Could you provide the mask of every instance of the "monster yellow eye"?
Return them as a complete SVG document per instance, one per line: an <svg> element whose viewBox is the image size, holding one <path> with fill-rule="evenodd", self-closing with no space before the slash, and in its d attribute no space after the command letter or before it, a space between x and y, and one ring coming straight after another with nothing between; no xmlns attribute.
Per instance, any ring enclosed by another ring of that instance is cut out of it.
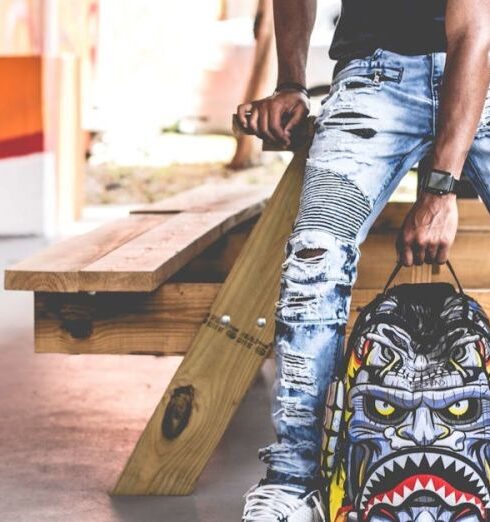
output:
<svg viewBox="0 0 490 522"><path fill-rule="evenodd" d="M387 402L382 400L375 400L374 405L377 413L380 415L384 417L388 417L392 415L393 415L396 410L394 406Z"/></svg>
<svg viewBox="0 0 490 522"><path fill-rule="evenodd" d="M380 423L389 425L396 422L400 422L408 415L409 411L404 409L385 400L376 398L371 396L364 396L364 406L367 417L374 422Z"/></svg>
<svg viewBox="0 0 490 522"><path fill-rule="evenodd" d="M467 400L462 400L454 403L450 406L448 408L448 412L455 417L461 417L465 415L468 411L469 409L469 401Z"/></svg>

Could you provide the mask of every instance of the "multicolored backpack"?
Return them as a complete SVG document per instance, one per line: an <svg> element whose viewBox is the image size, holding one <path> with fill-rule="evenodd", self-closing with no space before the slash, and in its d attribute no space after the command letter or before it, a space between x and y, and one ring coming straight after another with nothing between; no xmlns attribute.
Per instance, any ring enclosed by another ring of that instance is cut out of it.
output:
<svg viewBox="0 0 490 522"><path fill-rule="evenodd" d="M329 483L328 494L331 522L487 522L490 518L490 323L480 305L463 291L458 281L458 289L447 283L419 284L403 284L384 291L363 309L356 322L348 342L345 376L331 389L326 416L323 461L323 470Z"/></svg>

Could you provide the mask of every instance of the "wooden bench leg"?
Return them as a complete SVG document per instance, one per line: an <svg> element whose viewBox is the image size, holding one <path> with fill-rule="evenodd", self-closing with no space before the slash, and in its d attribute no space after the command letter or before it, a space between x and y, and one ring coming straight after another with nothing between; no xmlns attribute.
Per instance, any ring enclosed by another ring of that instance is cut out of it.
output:
<svg viewBox="0 0 490 522"><path fill-rule="evenodd" d="M294 157L214 302L209 315L199 330L189 350L139 440L114 489L113 494L154 494L183 495L191 493L200 474L221 438L235 411L272 346L274 327L273 313L279 290L280 269L284 254L284 247L296 216L306 157L309 146L305 145Z"/></svg>

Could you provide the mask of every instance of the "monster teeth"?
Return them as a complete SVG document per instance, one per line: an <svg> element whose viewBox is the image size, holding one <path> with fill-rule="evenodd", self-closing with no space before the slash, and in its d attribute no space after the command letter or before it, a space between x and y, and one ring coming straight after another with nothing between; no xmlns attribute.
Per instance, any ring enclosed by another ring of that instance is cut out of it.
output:
<svg viewBox="0 0 490 522"><path fill-rule="evenodd" d="M445 496L445 487L443 486L434 492L441 498L444 498Z"/></svg>
<svg viewBox="0 0 490 522"><path fill-rule="evenodd" d="M365 487L366 492L372 488L373 484L373 478L371 477L368 481Z"/></svg>
<svg viewBox="0 0 490 522"><path fill-rule="evenodd" d="M405 455L397 457L394 459L398 466L400 466L402 469L406 467L405 466L407 461L407 456Z"/></svg>
<svg viewBox="0 0 490 522"><path fill-rule="evenodd" d="M449 505L453 506L463 503L475 505L484 515L485 508L490 510L490 496L484 483L476 471L468 464L445 454L429 452L418 452L394 457L384 463L372 473L363 489L359 504L360 508L364 513L368 514L372 508L378 504L386 504L394 506L400 506L416 491L429 491L435 493ZM456 472L475 485L478 492L477 496L459 491L455 491L450 484L439 485L442 477L430 477L426 475L421 475L413 480L407 479L404 484L390 491L371 496L373 490L379 489L380 483L386 481L385 477L390 472L399 472L398 468L405 469L407 462L420 468L425 461L430 469L436 465L447 470L453 465Z"/></svg>
<svg viewBox="0 0 490 522"><path fill-rule="evenodd" d="M460 471L463 468L467 466L462 462L457 460L456 460L455 461L455 467L456 471Z"/></svg>
<svg viewBox="0 0 490 522"><path fill-rule="evenodd" d="M486 490L485 486L479 477L478 479L477 485L478 491L478 492L480 496L484 494Z"/></svg>
<svg viewBox="0 0 490 522"><path fill-rule="evenodd" d="M428 452L425 456L430 466L432 467L436 461L440 458L440 455L429 453Z"/></svg>
<svg viewBox="0 0 490 522"><path fill-rule="evenodd" d="M402 504L404 502L404 498L402 496L395 492L393 496L393 498L392 502L394 506L398 506Z"/></svg>
<svg viewBox="0 0 490 522"><path fill-rule="evenodd" d="M445 502L452 506L456 505L456 497L454 492L453 491L450 495L445 497Z"/></svg>
<svg viewBox="0 0 490 522"><path fill-rule="evenodd" d="M394 460L390 460L385 464L385 468L389 470L391 472L393 472L395 462Z"/></svg>
<svg viewBox="0 0 490 522"><path fill-rule="evenodd" d="M406 486L404 486L403 491L403 496L404 500L414 491Z"/></svg>
<svg viewBox="0 0 490 522"><path fill-rule="evenodd" d="M423 453L414 453L416 454L412 454L408 455L408 458L418 467L420 466L422 459L424 455Z"/></svg>
<svg viewBox="0 0 490 522"><path fill-rule="evenodd" d="M364 502L361 504L361 508L364 512L366 517L373 507L379 504L385 504L393 506L400 506L416 491L428 491L436 493L445 503L451 506L455 506L464 503L473 505L484 515L484 507L480 499L469 493L465 493L460 491L455 491L446 483L438 487L437 485L441 479L423 476L412 479L407 479L408 482L396 491L394 490L376 496L370 499L365 498ZM488 495L485 495L484 502L488 502ZM403 488L403 492L399 491Z"/></svg>
<svg viewBox="0 0 490 522"><path fill-rule="evenodd" d="M454 459L450 457L446 456L442 456L442 461L445 468L448 468L454 461Z"/></svg>

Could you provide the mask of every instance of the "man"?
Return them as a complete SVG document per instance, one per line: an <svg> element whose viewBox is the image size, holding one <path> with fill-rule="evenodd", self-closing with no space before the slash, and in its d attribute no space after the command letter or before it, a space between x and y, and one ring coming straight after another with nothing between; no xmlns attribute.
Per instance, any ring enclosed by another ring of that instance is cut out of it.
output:
<svg viewBox="0 0 490 522"><path fill-rule="evenodd" d="M331 90L316 120L316 130L306 167L299 212L287 246L276 318L275 344L277 368L273 416L277 442L259 451L260 458L268 465L266 478L248 493L242 521L315 521L324 520L319 489L321 430L326 390L334 377L342 356L342 345L361 242L402 177L418 160L430 156L423 189L405 220L396 245L402 264L445 263L457 229L458 213L453 187L464 170L490 209L490 100L489 96L490 0L345 0L330 53L338 61ZM288 146L292 129L308 115L309 103L304 85L306 57L316 9L315 0L274 0L274 14L279 69L278 88L271 97L238 107L239 121L263 139Z"/></svg>

